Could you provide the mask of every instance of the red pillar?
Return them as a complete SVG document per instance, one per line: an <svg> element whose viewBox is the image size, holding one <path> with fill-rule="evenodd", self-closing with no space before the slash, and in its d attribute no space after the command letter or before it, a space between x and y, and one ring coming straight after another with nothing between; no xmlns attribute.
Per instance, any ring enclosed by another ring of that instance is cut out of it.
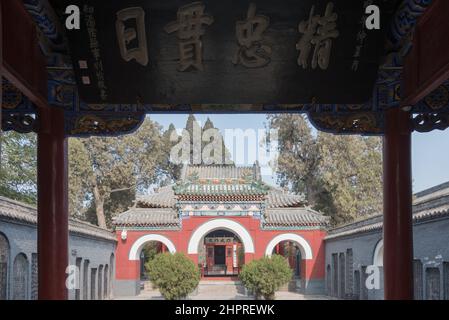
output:
<svg viewBox="0 0 449 320"><path fill-rule="evenodd" d="M394 109L386 112L386 125L383 150L384 208L384 296L386 300L407 299L413 299L413 272L412 268L413 252L412 221L411 140L410 114L399 109Z"/></svg>
<svg viewBox="0 0 449 320"><path fill-rule="evenodd" d="M38 281L38 298L48 300L67 299L66 276L66 268L68 264L68 172L67 149L67 140L64 135L64 120L63 111L50 107L44 109L40 108L38 112L39 125L38 136L37 172L38 186Z"/></svg>

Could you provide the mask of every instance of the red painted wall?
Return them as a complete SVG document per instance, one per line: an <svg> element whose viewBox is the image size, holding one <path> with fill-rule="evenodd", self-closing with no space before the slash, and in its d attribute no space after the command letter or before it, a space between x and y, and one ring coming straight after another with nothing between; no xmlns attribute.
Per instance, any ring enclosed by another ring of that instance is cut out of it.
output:
<svg viewBox="0 0 449 320"><path fill-rule="evenodd" d="M176 248L177 252L181 252L187 254L188 244L191 236L196 229L203 224L213 219L226 219L235 221L242 225L249 233L253 240L255 248L255 253L245 253L245 263L264 256L267 245L272 239L278 235L286 233L292 233L297 234L304 238L309 244L312 250L313 258L302 264L306 279L324 279L325 273L325 257L323 239L327 233L323 230L260 230L260 220L250 216L240 217L220 217L191 217L182 220L182 230L168 231L146 230L147 231L127 230L127 240L121 240L121 230L116 231L118 243L116 254L117 267L116 270L116 278L121 280L128 279L139 279L139 261L130 261L128 257L130 249L136 240L145 235L150 234L156 234L164 236L171 240ZM188 255L196 263L198 263L198 255Z"/></svg>

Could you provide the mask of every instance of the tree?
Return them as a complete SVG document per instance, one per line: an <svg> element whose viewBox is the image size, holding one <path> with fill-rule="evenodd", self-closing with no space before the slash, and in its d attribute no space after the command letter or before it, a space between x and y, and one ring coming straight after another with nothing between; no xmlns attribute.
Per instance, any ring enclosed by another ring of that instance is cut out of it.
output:
<svg viewBox="0 0 449 320"><path fill-rule="evenodd" d="M162 142L164 146L169 146L163 149L167 153L164 157L163 167L167 173L167 177L165 181L161 182L161 185L167 185L172 182L178 180L180 177L182 165L173 163L170 158L170 153L172 148L180 141L180 137L177 134L175 126L172 124L170 124L168 129L163 133L162 138Z"/></svg>
<svg viewBox="0 0 449 320"><path fill-rule="evenodd" d="M219 129L215 128L213 122L208 117L202 129L202 163L204 164L208 163L204 157L207 157L212 160L213 159L213 163L218 164L232 164L231 157L229 150L226 148L223 137L219 131ZM215 152L219 152L222 154L215 154Z"/></svg>
<svg viewBox="0 0 449 320"><path fill-rule="evenodd" d="M126 210L131 206L137 192L145 192L152 186L168 185L180 177L181 166L169 160L171 149L181 140L177 136L175 128L172 123L164 133L161 127L147 118L139 129L133 134L117 137L93 137L85 139L77 139L73 138L69 140L69 153L70 209L73 215L104 227L111 224L113 216ZM190 134L190 145L191 155L189 159L193 160L193 144L194 130L196 135L201 137L203 131L192 114L186 122L186 129ZM207 128L215 129L210 119L207 123ZM201 140L199 146L202 147Z"/></svg>
<svg viewBox="0 0 449 320"><path fill-rule="evenodd" d="M188 257L181 253L177 253L173 254L169 253L162 253L157 255L145 265L150 279L154 287L159 289L165 299L172 300L184 298L196 289L200 280L200 272L198 267Z"/></svg>
<svg viewBox="0 0 449 320"><path fill-rule="evenodd" d="M90 200L90 207L86 212L87 217L92 216L92 209L94 208L96 223L102 227L106 227L111 221L113 215L126 209L131 205L137 191L147 190L151 185L156 184L164 180L168 174L164 166L167 162L166 158L168 154L162 140L161 127L147 118L140 128L133 134L116 137L94 137L83 139L73 139L70 143L72 149L70 161L69 181L76 181L72 188L73 203L79 200L78 192L82 192ZM105 208L109 209L106 215Z"/></svg>
<svg viewBox="0 0 449 320"><path fill-rule="evenodd" d="M201 128L194 115L190 114L186 123L185 129L189 135L189 148L190 150L189 163L198 165L201 164L231 164L230 153L225 146L223 137L218 129L214 127L213 122L208 118L205 123L205 125ZM215 154L216 151L222 154Z"/></svg>
<svg viewBox="0 0 449 320"><path fill-rule="evenodd" d="M281 114L279 115L268 115L268 124L270 128L278 131L278 148L279 154L277 168L278 182L283 187L289 187L293 192L307 195L307 200L311 203L317 203L320 191L319 184L319 170L318 166L320 161L319 147L310 127L302 115L294 114Z"/></svg>
<svg viewBox="0 0 449 320"><path fill-rule="evenodd" d="M244 286L254 294L257 300L262 296L267 300L273 300L275 297L275 292L283 285L287 284L292 279L293 273L287 261L284 257L278 255L274 255L270 257L265 257L257 260L253 260L249 263L244 265L239 275L240 278Z"/></svg>
<svg viewBox="0 0 449 320"><path fill-rule="evenodd" d="M348 222L358 217L380 212L382 204L382 172L381 139L372 137L350 136L338 136L321 132L315 134L302 115L294 114L268 115L268 124L270 128L278 130L278 138L279 152L277 173L279 182L283 186L287 186L295 193L301 193L305 195L308 202L313 208L330 216L334 224Z"/></svg>
<svg viewBox="0 0 449 320"><path fill-rule="evenodd" d="M4 132L0 137L0 195L13 199L31 204L36 204L37 200L37 174L36 167L37 159L36 148L37 140L35 134L23 134L11 131L12 132Z"/></svg>
<svg viewBox="0 0 449 320"><path fill-rule="evenodd" d="M190 151L189 164L202 164L201 150L202 152L202 130L193 114L190 114L187 120L185 130L189 133L190 147Z"/></svg>
<svg viewBox="0 0 449 320"><path fill-rule="evenodd" d="M382 208L382 146L380 138L353 136L337 136L320 132L317 139L320 150L321 159L320 162L320 177L328 193L332 194L332 207L327 209L329 214L331 214L335 223L342 223L349 222L358 217L365 216L381 212Z"/></svg>
<svg viewBox="0 0 449 320"><path fill-rule="evenodd" d="M86 207L91 200L90 186L89 181L90 181L89 177L93 174L88 153L87 152L81 139L69 139L68 149L69 167L69 211L72 216L86 221Z"/></svg>

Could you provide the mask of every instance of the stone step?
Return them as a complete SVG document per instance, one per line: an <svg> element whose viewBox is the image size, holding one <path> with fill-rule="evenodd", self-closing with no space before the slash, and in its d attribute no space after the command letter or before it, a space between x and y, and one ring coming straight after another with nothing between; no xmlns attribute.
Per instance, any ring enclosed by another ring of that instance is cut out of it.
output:
<svg viewBox="0 0 449 320"><path fill-rule="evenodd" d="M241 285L241 282L237 280L238 281L230 280L201 280L199 284L200 285L221 285L219 286L228 285Z"/></svg>
<svg viewBox="0 0 449 320"><path fill-rule="evenodd" d="M295 279L293 280L292 280L288 283L279 288L279 290L277 291L284 292L293 292L297 291L298 287L297 286L297 281L300 281Z"/></svg>
<svg viewBox="0 0 449 320"><path fill-rule="evenodd" d="M208 294L215 295L219 292L224 297L230 297L245 294L245 290L243 286L240 281L228 281L224 280L220 281L208 280L201 280L197 290L196 295L198 294L207 296Z"/></svg>

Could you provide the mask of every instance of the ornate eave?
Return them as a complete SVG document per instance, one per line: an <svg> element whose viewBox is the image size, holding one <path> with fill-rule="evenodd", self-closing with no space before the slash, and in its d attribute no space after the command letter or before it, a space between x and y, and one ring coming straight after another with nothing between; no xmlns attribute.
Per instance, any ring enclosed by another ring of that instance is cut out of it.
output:
<svg viewBox="0 0 449 320"><path fill-rule="evenodd" d="M223 112L223 106L207 105L115 104L85 104L79 97L77 90L73 68L68 53L67 41L59 20L47 0L24 0L23 3L38 27L38 37L40 41L40 47L46 59L48 76L48 101L51 107L64 109L66 122L66 132L67 136L114 135L132 132L139 127L147 113L198 112ZM389 53L379 67L378 79L373 89L372 99L363 104L350 105L340 104L321 104L313 99L309 104L225 106L227 112L246 112L250 113L291 112L307 114L311 122L317 129L338 134L356 134L381 135L384 131L384 116L387 109L401 107L401 82L405 58L412 48L412 36L418 19L433 2L429 0L403 0L392 20L386 45ZM445 82L417 104L409 107L413 119L411 124L416 131L423 132L439 129L446 129L449 125L449 83ZM35 105L26 98L24 94L7 81L2 79L4 104L2 126L4 130L16 130L22 132L35 131L38 125Z"/></svg>

